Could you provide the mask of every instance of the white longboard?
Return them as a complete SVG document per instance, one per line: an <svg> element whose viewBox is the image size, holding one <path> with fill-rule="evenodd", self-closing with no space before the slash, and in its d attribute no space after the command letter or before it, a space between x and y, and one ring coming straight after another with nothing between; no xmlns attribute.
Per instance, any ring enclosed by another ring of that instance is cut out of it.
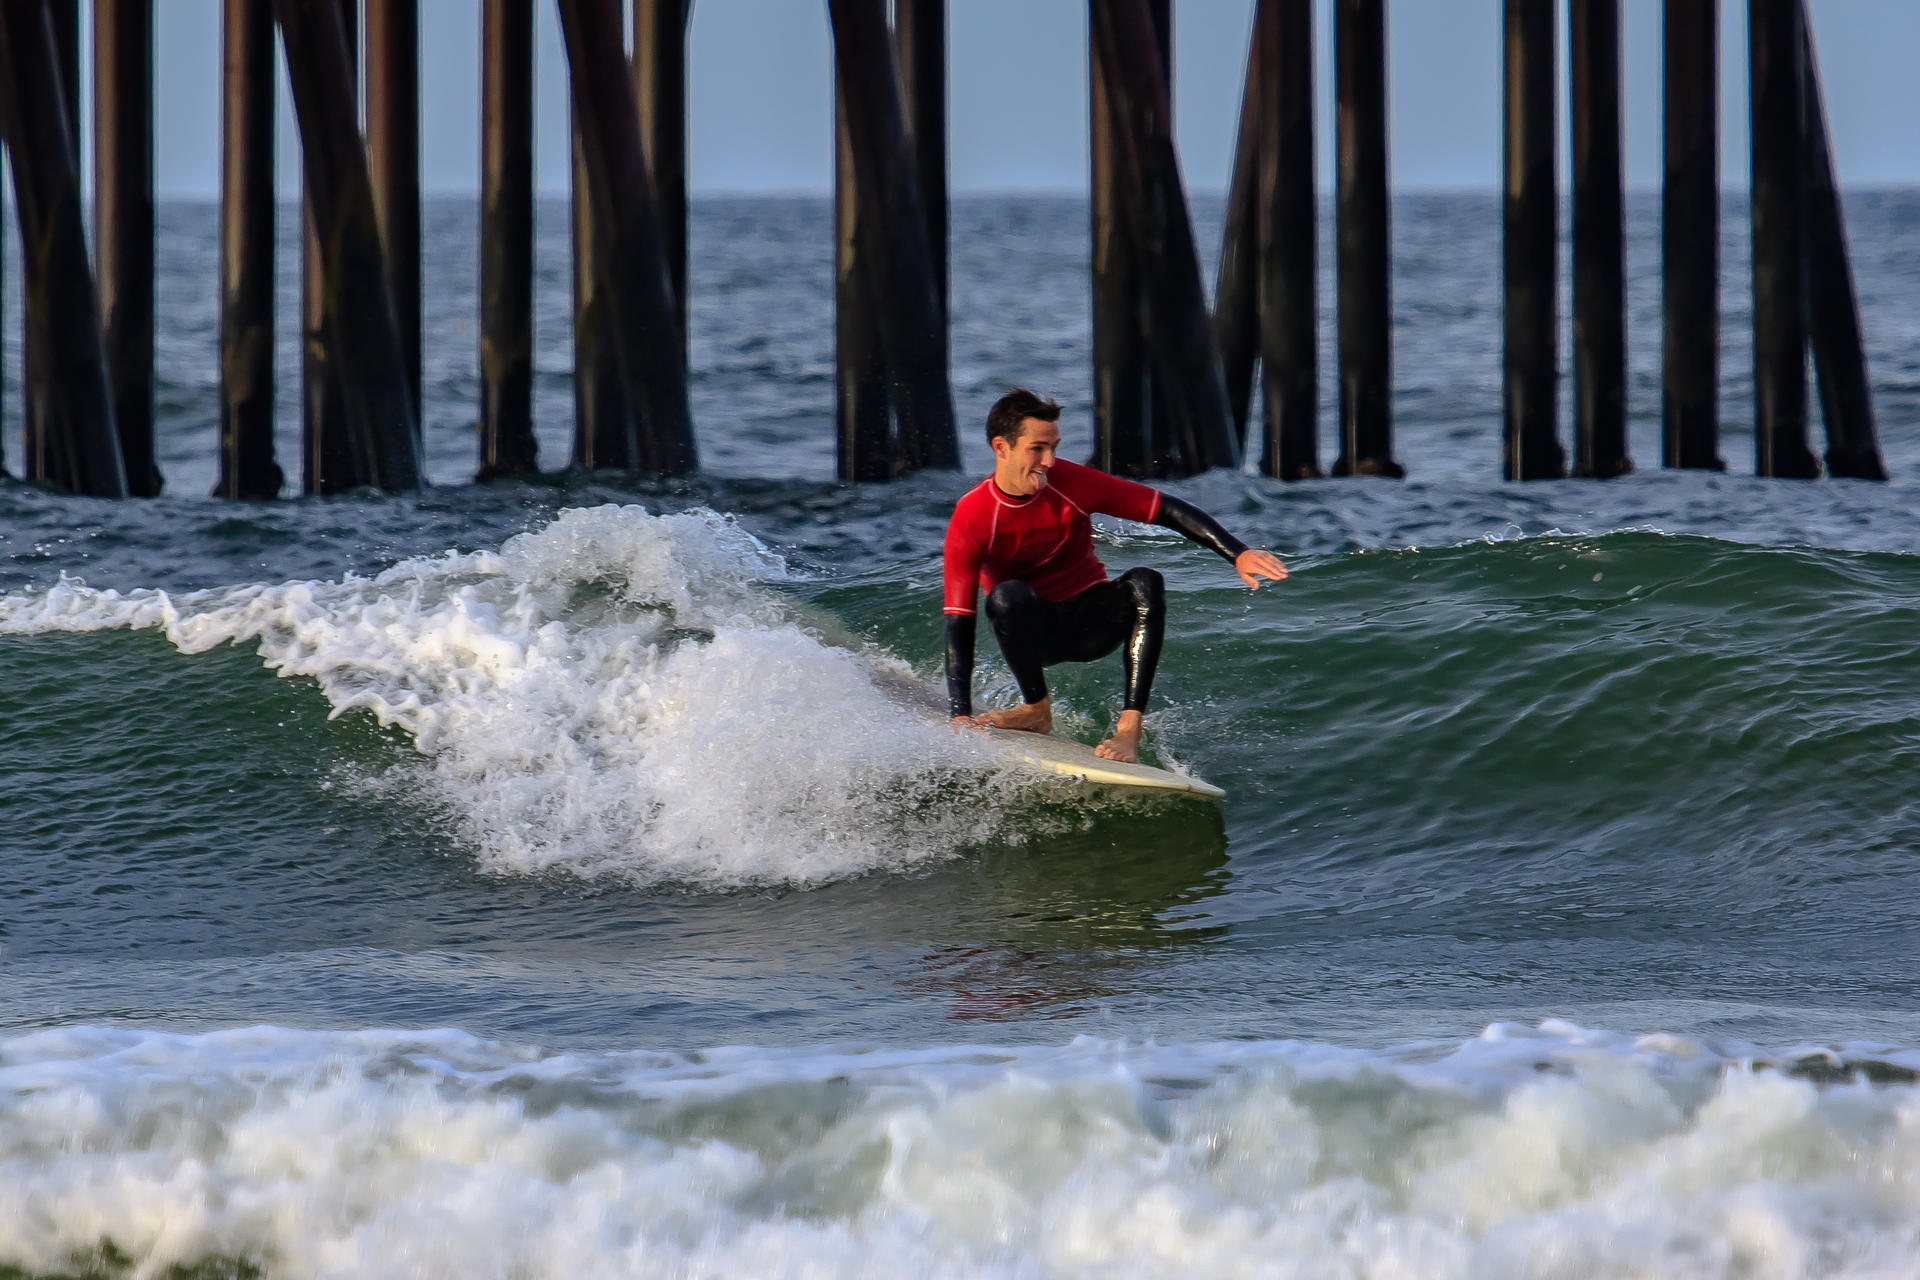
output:
<svg viewBox="0 0 1920 1280"><path fill-rule="evenodd" d="M1146 764L1117 762L1098 757L1092 748L1074 740L1055 736L991 728L984 731L1004 746L1007 754L1038 769L1074 778L1089 784L1150 789L1186 793L1213 799L1223 799L1226 793L1214 784Z"/></svg>

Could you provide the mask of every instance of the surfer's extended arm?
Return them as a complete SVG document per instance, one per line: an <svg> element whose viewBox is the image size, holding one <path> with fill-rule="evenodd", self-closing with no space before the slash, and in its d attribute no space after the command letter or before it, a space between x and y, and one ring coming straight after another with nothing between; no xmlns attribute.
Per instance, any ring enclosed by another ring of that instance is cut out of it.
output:
<svg viewBox="0 0 1920 1280"><path fill-rule="evenodd" d="M1230 534L1205 512L1176 497L1162 494L1152 522L1175 531L1192 541L1215 552L1232 564L1239 576L1251 586L1258 588L1260 576L1278 581L1287 575L1282 561L1270 553L1251 549Z"/></svg>
<svg viewBox="0 0 1920 1280"><path fill-rule="evenodd" d="M971 680L974 662L976 627L975 614L946 614L945 641L945 668L948 691L950 716L954 718L970 717L972 713L971 700Z"/></svg>

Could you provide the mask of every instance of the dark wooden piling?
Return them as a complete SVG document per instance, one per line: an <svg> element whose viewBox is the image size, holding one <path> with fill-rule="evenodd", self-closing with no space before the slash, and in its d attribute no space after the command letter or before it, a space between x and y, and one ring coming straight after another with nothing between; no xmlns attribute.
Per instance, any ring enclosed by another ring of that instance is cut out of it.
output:
<svg viewBox="0 0 1920 1280"><path fill-rule="evenodd" d="M1247 444L1253 375L1259 356L1259 220L1263 131L1260 25L1265 5L1256 10L1245 73L1235 147L1223 215L1221 248L1216 273L1213 318L1233 425L1244 455Z"/></svg>
<svg viewBox="0 0 1920 1280"><path fill-rule="evenodd" d="M1205 297L1189 212L1171 132L1171 104L1152 13L1145 0L1107 0L1090 5L1090 35L1103 66L1123 199L1122 216L1137 251L1148 317L1157 406L1169 410L1168 428L1184 470L1191 472L1218 466L1239 466L1240 454L1228 404L1219 351Z"/></svg>
<svg viewBox="0 0 1920 1280"><path fill-rule="evenodd" d="M537 467L537 447L532 424L534 212L533 121L533 0L485 0L483 11L482 78L482 159L480 297L481 453L478 479L531 473Z"/></svg>
<svg viewBox="0 0 1920 1280"><path fill-rule="evenodd" d="M1803 59L1806 119L1805 190L1808 309L1808 327L1828 445L1824 460L1829 476L1885 481L1887 475L1879 448L1858 303L1815 46L1803 2L1800 17L1805 42Z"/></svg>
<svg viewBox="0 0 1920 1280"><path fill-rule="evenodd" d="M1664 168L1662 202L1662 463L1668 467L1725 470L1719 451L1719 181L1719 0L1664 0Z"/></svg>
<svg viewBox="0 0 1920 1280"><path fill-rule="evenodd" d="M688 319L687 281L686 60L691 0L633 0L633 68L641 131L660 221L663 244L679 322L684 338Z"/></svg>
<svg viewBox="0 0 1920 1280"><path fill-rule="evenodd" d="M68 95L61 79L55 25L46 0L11 0L0 7L0 91L15 190L15 205L23 251L26 302L23 329L41 335L37 360L27 368L26 406L30 409L26 477L89 496L124 497L128 492L101 335L100 314L85 242L78 161L67 115Z"/></svg>
<svg viewBox="0 0 1920 1280"><path fill-rule="evenodd" d="M222 33L220 234L220 327L221 467L213 495L236 499L267 499L278 495L285 479L274 455L274 271L275 225L273 15L256 0L223 0Z"/></svg>
<svg viewBox="0 0 1920 1280"><path fill-rule="evenodd" d="M956 467L960 459L943 341L942 299L928 242L915 154L911 147L889 29L881 0L828 0L834 40L836 85L843 105L860 223L872 235L865 237L880 322L880 336L897 423L900 451L909 467Z"/></svg>
<svg viewBox="0 0 1920 1280"><path fill-rule="evenodd" d="M71 149L76 166L84 165L80 92L79 0L47 0L47 13L52 29L59 85ZM64 487L69 481L59 476L34 476L32 460L36 455L57 463L57 457L37 450L33 442L39 437L39 399L29 393L22 401L23 428L27 446L29 476ZM38 327L22 322L22 368L27 382L46 377L45 334Z"/></svg>
<svg viewBox="0 0 1920 1280"><path fill-rule="evenodd" d="M1090 207L1092 246L1092 350L1094 369L1094 465L1113 474L1145 478L1154 474L1150 433L1152 387L1137 255L1123 213L1117 130L1102 59L1089 43L1090 167Z"/></svg>
<svg viewBox="0 0 1920 1280"><path fill-rule="evenodd" d="M1402 476L1405 472L1392 456L1391 258L1388 168L1385 0L1335 0L1336 185L1340 434L1333 474Z"/></svg>
<svg viewBox="0 0 1920 1280"><path fill-rule="evenodd" d="M155 458L154 421L154 225L152 0L94 0L95 192L95 249L107 360L129 495L139 497L158 496L163 483Z"/></svg>
<svg viewBox="0 0 1920 1280"><path fill-rule="evenodd" d="M1504 0L1504 260L1503 471L1508 480L1554 479L1565 475L1565 455L1557 437L1558 331L1555 64L1555 0Z"/></svg>
<svg viewBox="0 0 1920 1280"><path fill-rule="evenodd" d="M572 162L569 205L572 232L573 382L575 414L572 465L580 470L641 468L640 423L630 400L621 367L612 295L612 235L597 218L590 188L583 134L577 115L570 116Z"/></svg>
<svg viewBox="0 0 1920 1280"><path fill-rule="evenodd" d="M869 239L861 230L854 160L847 132L845 102L835 87L835 370L836 472L841 480L868 482L890 480L903 473L907 463L890 435L886 364L879 332L878 297L867 256Z"/></svg>
<svg viewBox="0 0 1920 1280"><path fill-rule="evenodd" d="M338 355L329 339L327 329L323 253L303 166L301 184L301 367L302 483L304 493L330 494L370 483L353 446L338 370ZM331 0L342 29L357 131L359 41L359 5L352 0ZM310 0L323 7L329 0Z"/></svg>
<svg viewBox="0 0 1920 1280"><path fill-rule="evenodd" d="M1256 61L1273 72L1261 78L1259 196L1259 311L1265 436L1261 472L1292 481L1319 476L1317 434L1317 195L1314 134L1312 0L1262 0L1255 17Z"/></svg>
<svg viewBox="0 0 1920 1280"><path fill-rule="evenodd" d="M596 234L605 233L605 248L596 250L596 260L603 263L615 343L615 360L637 427L637 468L661 475L680 475L698 467L683 346L631 76L624 54L618 7L587 0L558 0L561 25L569 63L569 86Z"/></svg>
<svg viewBox="0 0 1920 1280"><path fill-rule="evenodd" d="M1802 478L1816 477L1820 467L1808 446L1808 404L1803 162L1805 151L1804 43L1798 0L1751 0L1749 42L1752 127L1751 137L1755 415L1755 466L1757 475Z"/></svg>
<svg viewBox="0 0 1920 1280"><path fill-rule="evenodd" d="M947 0L894 0L894 35L904 111L912 150L933 275L939 297L940 345L943 366L950 364L948 111Z"/></svg>
<svg viewBox="0 0 1920 1280"><path fill-rule="evenodd" d="M320 249L322 334L332 353L352 454L351 482L395 491L417 489L422 482L416 409L411 399L365 154L356 121L347 35L341 8L329 3L275 0L301 142L306 201ZM318 488L322 493L342 487L345 477L321 475Z"/></svg>
<svg viewBox="0 0 1920 1280"><path fill-rule="evenodd" d="M1570 27L1573 177L1572 201L1575 437L1575 475L1609 479L1632 470L1626 431L1626 359L1623 186L1621 153L1619 0L1572 0Z"/></svg>
<svg viewBox="0 0 1920 1280"><path fill-rule="evenodd" d="M420 216L419 87L419 0L365 0L367 82L366 87L366 146L371 179L411 398L416 410L416 425L424 418L421 363L422 329Z"/></svg>

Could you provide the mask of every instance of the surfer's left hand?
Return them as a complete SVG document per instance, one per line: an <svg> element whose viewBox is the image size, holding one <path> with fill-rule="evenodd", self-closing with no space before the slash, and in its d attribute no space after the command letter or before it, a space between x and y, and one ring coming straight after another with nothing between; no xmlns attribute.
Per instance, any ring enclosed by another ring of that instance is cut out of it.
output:
<svg viewBox="0 0 1920 1280"><path fill-rule="evenodd" d="M1262 585L1259 579L1263 577L1275 581L1283 580L1289 575L1286 567L1278 557L1267 551L1248 549L1240 553L1234 560L1234 570L1249 587L1257 590Z"/></svg>

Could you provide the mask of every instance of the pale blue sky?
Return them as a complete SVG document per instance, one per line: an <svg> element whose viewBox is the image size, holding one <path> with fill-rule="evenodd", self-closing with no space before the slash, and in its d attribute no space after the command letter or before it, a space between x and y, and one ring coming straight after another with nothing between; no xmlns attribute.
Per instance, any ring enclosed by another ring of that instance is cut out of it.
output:
<svg viewBox="0 0 1920 1280"><path fill-rule="evenodd" d="M696 192L825 191L830 181L830 39L823 0L696 0L691 39L690 181ZM1083 190L1086 182L1085 0L952 0L951 175L956 190ZM1403 188L1494 185L1499 168L1499 0L1400 0L1390 8L1393 182ZM1912 0L1812 0L1842 177L1858 184L1920 183L1920 4ZM1195 190L1223 188L1230 162L1252 0L1176 0L1176 109L1184 173ZM163 194L211 195L216 189L218 0L163 0L159 7L157 165ZM465 193L478 189L478 5L471 0L423 0L423 179L430 192ZM1626 147L1629 183L1651 188L1659 179L1660 0L1624 0ZM564 60L551 4L539 4L538 165L542 188L562 192L566 183ZM1729 185L1745 185L1745 4L1724 0L1724 165ZM1322 168L1329 163L1328 0L1320 0ZM283 83L281 169L290 192L298 158Z"/></svg>

